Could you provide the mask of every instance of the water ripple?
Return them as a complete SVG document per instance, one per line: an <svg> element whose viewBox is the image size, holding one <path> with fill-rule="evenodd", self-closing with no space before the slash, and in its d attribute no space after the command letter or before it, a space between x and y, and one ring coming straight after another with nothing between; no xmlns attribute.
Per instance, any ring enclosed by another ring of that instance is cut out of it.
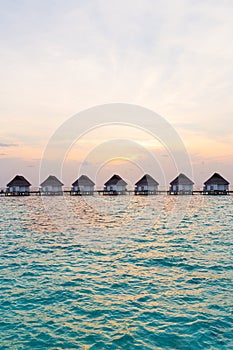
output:
<svg viewBox="0 0 233 350"><path fill-rule="evenodd" d="M142 215L142 210L145 206L145 199L136 198L131 200L127 210L123 210L125 198L118 198L116 202L120 209L114 213L97 213L83 200L76 198L68 198L68 204L76 216L75 221L72 216L66 220L58 214L62 207L62 198L47 198L46 205L57 209L55 217L59 225L49 217L40 198L2 198L0 202L1 217L0 224L0 236L1 240L0 253L0 349L49 349L53 350L66 349L146 349L180 349L184 350L211 349L233 349L232 248L233 197L201 198L193 196L186 214L179 226L173 229L168 229L166 224L174 198L165 198L167 202L159 216L156 210L156 202L159 198L149 199L150 215L155 215L156 220L149 226L147 218ZM130 226L134 217L138 225ZM121 222L123 214L125 223L122 230ZM177 200L182 205L182 197Z"/></svg>

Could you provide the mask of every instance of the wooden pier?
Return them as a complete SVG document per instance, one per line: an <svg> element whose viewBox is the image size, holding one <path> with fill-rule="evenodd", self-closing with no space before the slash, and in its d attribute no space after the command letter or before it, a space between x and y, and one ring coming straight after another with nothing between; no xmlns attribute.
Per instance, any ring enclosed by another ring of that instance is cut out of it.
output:
<svg viewBox="0 0 233 350"><path fill-rule="evenodd" d="M65 190L57 192L46 192L39 190L35 190L23 192L12 192L1 190L0 193L0 197L17 197L40 196L52 196L50 197L67 195L74 196L96 196L94 195L103 196L124 196L128 195L133 196L146 196L165 195L182 196L193 195L216 196L224 196L233 194L233 190L225 191L206 191L202 190L186 191L172 191L168 190L148 191L137 191L133 190L121 191L107 191L103 190L85 191L81 191Z"/></svg>

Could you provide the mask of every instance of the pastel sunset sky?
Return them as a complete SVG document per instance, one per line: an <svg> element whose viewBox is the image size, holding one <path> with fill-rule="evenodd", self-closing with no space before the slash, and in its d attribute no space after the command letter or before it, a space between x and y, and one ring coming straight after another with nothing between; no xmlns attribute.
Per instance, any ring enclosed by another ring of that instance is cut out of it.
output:
<svg viewBox="0 0 233 350"><path fill-rule="evenodd" d="M23 174L34 186L38 186L40 163L46 145L56 129L77 113L93 106L116 102L139 105L154 111L167 120L180 136L190 156L195 184L200 185L215 171L219 172L233 184L233 24L233 0L117 0L66 0L0 0L0 91L1 95L0 110L1 125L0 132L0 187L4 187L15 174ZM64 161L66 168L62 181L68 186L76 179L78 166L82 163L86 174L95 177L95 165L102 169L99 184L116 172L134 182L144 172L149 172L162 184L162 177L145 157L145 162L139 164L144 168L139 171L136 160L142 148L163 159L160 163L170 180L177 175L175 168L166 163L167 154L150 135L136 128L124 126L106 126L88 132L74 145ZM125 158L119 153L109 154L101 145L118 137L134 143L135 147L127 149ZM98 146L101 157L86 159L88 154Z"/></svg>

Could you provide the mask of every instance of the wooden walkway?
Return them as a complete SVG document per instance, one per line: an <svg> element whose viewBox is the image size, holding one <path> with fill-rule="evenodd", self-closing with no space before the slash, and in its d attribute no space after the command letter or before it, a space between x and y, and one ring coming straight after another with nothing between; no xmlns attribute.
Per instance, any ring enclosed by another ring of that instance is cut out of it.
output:
<svg viewBox="0 0 233 350"><path fill-rule="evenodd" d="M61 196L65 195L76 196L91 196L95 195L104 196L121 196L128 195L143 196L166 195L196 195L220 196L225 195L233 195L233 190L227 191L211 191L195 190L191 192L171 192L167 190L151 191L145 191L137 192L133 190L123 191L122 192L110 191L96 190L92 192L84 191L86 192L77 192L70 190L65 190L61 192L43 192L39 190L33 190L29 192L14 192L0 191L0 197L16 197L39 196Z"/></svg>

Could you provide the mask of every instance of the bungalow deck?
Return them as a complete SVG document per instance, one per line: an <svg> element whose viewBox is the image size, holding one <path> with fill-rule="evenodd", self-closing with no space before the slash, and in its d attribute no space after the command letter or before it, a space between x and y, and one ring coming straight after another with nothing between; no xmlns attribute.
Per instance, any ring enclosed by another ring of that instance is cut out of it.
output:
<svg viewBox="0 0 233 350"><path fill-rule="evenodd" d="M125 195L129 194L128 191L117 191L113 190L111 191L98 191L98 194L101 194L105 196L108 195L112 196Z"/></svg>
<svg viewBox="0 0 233 350"><path fill-rule="evenodd" d="M92 196L94 195L94 191L76 191L70 190L72 191L65 191L63 192L68 193L72 196Z"/></svg>
<svg viewBox="0 0 233 350"><path fill-rule="evenodd" d="M142 191L141 189L141 191L135 190L134 193L134 195L139 196L137 195L142 196L157 195L158 193L158 191L152 191L146 190Z"/></svg>
<svg viewBox="0 0 233 350"><path fill-rule="evenodd" d="M4 194L4 196L15 196L13 197L18 196L30 196L30 192L26 191L26 192L15 191L13 192L5 191ZM0 194L3 195L3 193Z"/></svg>
<svg viewBox="0 0 233 350"><path fill-rule="evenodd" d="M180 191L169 191L171 190L167 191L169 195L193 195L193 192L195 191L182 191L184 190Z"/></svg>

